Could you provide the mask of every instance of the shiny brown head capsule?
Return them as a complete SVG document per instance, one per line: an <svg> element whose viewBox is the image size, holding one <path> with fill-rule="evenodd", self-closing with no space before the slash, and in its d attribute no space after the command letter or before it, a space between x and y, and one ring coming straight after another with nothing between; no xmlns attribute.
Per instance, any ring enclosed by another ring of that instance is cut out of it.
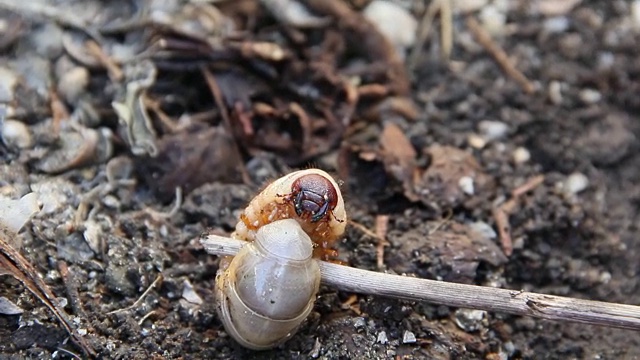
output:
<svg viewBox="0 0 640 360"><path fill-rule="evenodd" d="M294 207L297 215L302 217L304 213L311 213L311 222L316 222L323 218L328 212L333 210L337 206L338 196L335 188L330 180L318 174L308 174L300 177L292 183L290 196L294 198Z"/></svg>

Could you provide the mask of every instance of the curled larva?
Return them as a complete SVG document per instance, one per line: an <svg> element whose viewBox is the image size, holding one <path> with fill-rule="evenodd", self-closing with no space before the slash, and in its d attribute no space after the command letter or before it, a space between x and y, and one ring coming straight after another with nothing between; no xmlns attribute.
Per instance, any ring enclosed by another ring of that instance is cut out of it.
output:
<svg viewBox="0 0 640 360"><path fill-rule="evenodd" d="M336 254L328 248L344 233L347 218L343 199L338 185L330 175L320 169L307 169L294 172L278 179L271 183L252 200L241 215L232 237L247 241L255 240L256 232L264 225L283 219L295 219L310 237L316 247L315 256L327 258Z"/></svg>

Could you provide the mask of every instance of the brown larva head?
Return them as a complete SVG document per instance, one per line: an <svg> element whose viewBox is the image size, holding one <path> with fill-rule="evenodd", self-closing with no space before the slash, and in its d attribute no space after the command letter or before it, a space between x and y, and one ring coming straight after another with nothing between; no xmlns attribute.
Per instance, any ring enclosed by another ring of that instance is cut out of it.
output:
<svg viewBox="0 0 640 360"><path fill-rule="evenodd" d="M305 213L311 215L311 222L316 222L323 218L337 206L338 196L336 189L330 180L319 174L308 174L300 177L292 183L290 196L294 202L294 207L297 215L302 217Z"/></svg>

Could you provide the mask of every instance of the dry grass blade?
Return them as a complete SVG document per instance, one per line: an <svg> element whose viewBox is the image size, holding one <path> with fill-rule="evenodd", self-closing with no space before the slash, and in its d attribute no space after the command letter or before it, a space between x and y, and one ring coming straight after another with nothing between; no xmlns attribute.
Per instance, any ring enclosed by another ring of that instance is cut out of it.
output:
<svg viewBox="0 0 640 360"><path fill-rule="evenodd" d="M422 301L449 306L507 313L553 320L574 322L636 330L640 331L640 307L636 306L578 299L511 290L453 283L380 273L319 261L323 283L345 291L416 301ZM244 244L242 241L214 235L210 235L200 240L207 253L215 255L235 255Z"/></svg>
<svg viewBox="0 0 640 360"><path fill-rule="evenodd" d="M57 303L56 297L39 275L36 269L17 251L11 246L12 238L15 234L4 226L0 225L0 273L6 273L11 275L18 280L53 312L67 332L71 335L73 342L79 346L87 356L95 357L96 354L92 347L75 331L70 320L65 312Z"/></svg>

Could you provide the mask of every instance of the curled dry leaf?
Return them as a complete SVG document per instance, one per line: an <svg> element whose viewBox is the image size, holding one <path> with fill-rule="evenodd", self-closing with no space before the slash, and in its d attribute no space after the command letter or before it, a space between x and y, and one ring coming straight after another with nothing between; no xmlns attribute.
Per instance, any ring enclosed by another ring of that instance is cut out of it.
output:
<svg viewBox="0 0 640 360"><path fill-rule="evenodd" d="M37 194L32 192L23 196L23 197L17 200L9 199L0 196L0 224L7 227L8 230L16 233L29 221L32 216L40 210Z"/></svg>
<svg viewBox="0 0 640 360"><path fill-rule="evenodd" d="M90 164L106 162L113 155L112 134L108 128L92 129L76 126L63 129L60 133L56 143L43 158L40 159L34 164L37 169L46 173L54 174L81 167Z"/></svg>
<svg viewBox="0 0 640 360"><path fill-rule="evenodd" d="M112 106L118 115L120 122L120 129L131 150L134 155L145 155L156 156L158 152L156 143L157 139L157 135L145 105L144 101L146 94L146 90L153 85L156 79L157 70L151 61L143 61L142 62L131 65L126 68L127 77L123 91L122 100L112 102Z"/></svg>
<svg viewBox="0 0 640 360"><path fill-rule="evenodd" d="M417 154L411 143L402 130L398 125L391 123L387 123L384 127L380 140L382 158L386 171L390 174L403 185L405 196L412 201L417 201L418 197L413 190L414 175L417 169L416 160Z"/></svg>

